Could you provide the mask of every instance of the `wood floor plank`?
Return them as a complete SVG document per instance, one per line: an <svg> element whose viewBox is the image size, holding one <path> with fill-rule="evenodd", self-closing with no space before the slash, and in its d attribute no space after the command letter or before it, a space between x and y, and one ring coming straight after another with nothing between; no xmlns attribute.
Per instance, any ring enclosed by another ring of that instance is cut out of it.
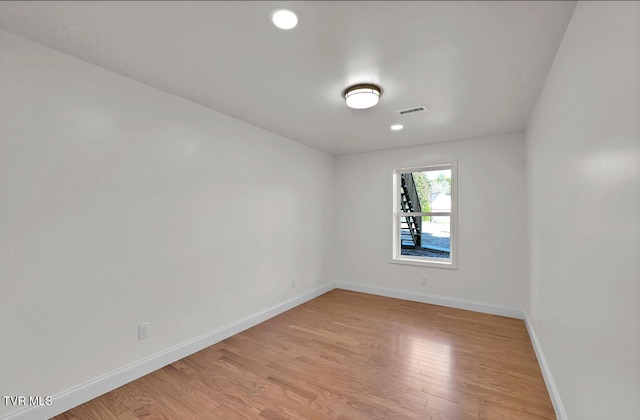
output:
<svg viewBox="0 0 640 420"><path fill-rule="evenodd" d="M63 413L56 417L57 420L81 420L81 417L78 417L78 414L77 414L75 409L73 409Z"/></svg>
<svg viewBox="0 0 640 420"><path fill-rule="evenodd" d="M119 400L116 393L112 392L109 392L105 394L100 402L106 407L114 413L119 420L136 420L138 417L121 402Z"/></svg>
<svg viewBox="0 0 640 420"><path fill-rule="evenodd" d="M419 419L423 420L536 419L556 419L524 322L515 319L340 290L334 290L319 297L67 412L55 419L259 419Z"/></svg>

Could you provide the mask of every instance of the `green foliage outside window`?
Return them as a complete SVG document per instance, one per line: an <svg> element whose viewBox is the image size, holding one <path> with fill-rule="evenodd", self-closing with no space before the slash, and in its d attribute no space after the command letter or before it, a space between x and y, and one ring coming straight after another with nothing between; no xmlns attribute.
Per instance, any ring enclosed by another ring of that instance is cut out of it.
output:
<svg viewBox="0 0 640 420"><path fill-rule="evenodd" d="M423 212L427 212L431 211L430 203L431 185L430 181L426 178L425 173L422 172L412 173L414 180L415 184L420 203L421 211ZM430 216L422 216L422 221L430 221Z"/></svg>
<svg viewBox="0 0 640 420"><path fill-rule="evenodd" d="M416 188L420 203L421 211L424 212L431 212L431 197L432 193L438 193L440 192L449 195L451 194L451 177L446 177L443 173L439 174L437 178L433 179L427 179L427 172L416 172L412 174ZM423 216L422 220L426 222L431 220L431 216Z"/></svg>

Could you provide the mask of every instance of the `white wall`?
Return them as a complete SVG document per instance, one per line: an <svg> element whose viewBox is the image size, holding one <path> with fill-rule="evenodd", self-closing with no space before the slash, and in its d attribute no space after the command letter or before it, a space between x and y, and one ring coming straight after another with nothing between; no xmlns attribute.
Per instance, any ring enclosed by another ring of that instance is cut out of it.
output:
<svg viewBox="0 0 640 420"><path fill-rule="evenodd" d="M605 419L628 420L640 418L640 84L640 2L580 2L576 9L541 94L527 129L528 185L531 243L531 299L530 314L568 417L575 420Z"/></svg>
<svg viewBox="0 0 640 420"><path fill-rule="evenodd" d="M52 395L331 282L325 272L333 206L334 158L260 129L12 35L0 31L0 317L3 325L0 334L0 395ZM137 342L137 323L151 322L151 338ZM0 415L13 410L0 403Z"/></svg>
<svg viewBox="0 0 640 420"><path fill-rule="evenodd" d="M363 284L518 308L525 308L528 293L525 206L525 160L524 133L442 143L424 146L342 156L338 158L336 196L336 256L335 277L337 281ZM458 270L391 264L391 170L400 168L458 160ZM428 278L428 286L420 285L423 276Z"/></svg>
<svg viewBox="0 0 640 420"><path fill-rule="evenodd" d="M521 308L527 306L569 419L635 419L640 411L640 229L640 82L640 3L586 2L579 4L540 97L526 133L526 184L524 134L517 134L444 143L334 158L189 102L0 31L0 320L0 394L5 395L52 395L335 280ZM459 161L459 258L457 270L390 264L390 171L394 168L453 160ZM151 339L136 341L136 324L151 321ZM0 416L12 410L0 404ZM426 287L419 284L424 275L430 280Z"/></svg>

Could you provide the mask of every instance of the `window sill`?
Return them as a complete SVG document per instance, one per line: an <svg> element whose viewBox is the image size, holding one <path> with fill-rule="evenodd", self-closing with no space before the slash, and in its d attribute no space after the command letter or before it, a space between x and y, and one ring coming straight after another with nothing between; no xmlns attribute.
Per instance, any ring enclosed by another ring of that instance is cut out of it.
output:
<svg viewBox="0 0 640 420"><path fill-rule="evenodd" d="M457 269L457 265L453 262L449 260L440 262L440 261L429 260L423 259L409 258L399 257L395 257L388 262L392 264L409 265L427 267L439 268L448 269Z"/></svg>

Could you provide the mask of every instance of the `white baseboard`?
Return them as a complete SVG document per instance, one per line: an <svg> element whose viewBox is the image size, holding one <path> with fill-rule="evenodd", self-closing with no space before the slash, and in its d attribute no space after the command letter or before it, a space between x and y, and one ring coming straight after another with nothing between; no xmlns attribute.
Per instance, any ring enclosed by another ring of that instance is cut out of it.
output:
<svg viewBox="0 0 640 420"><path fill-rule="evenodd" d="M41 420L55 416L112 390L201 350L284 312L335 288L332 283L299 296L237 321L151 356L138 362L129 365L53 396L53 405L33 406L2 416L0 420Z"/></svg>
<svg viewBox="0 0 640 420"><path fill-rule="evenodd" d="M382 296L395 298L424 303L455 308L496 315L519 319L525 319L525 313L522 309L473 301L420 293L395 289L351 283L339 282L334 284L336 288Z"/></svg>
<svg viewBox="0 0 640 420"><path fill-rule="evenodd" d="M538 339L530 319L528 313L525 313L525 322L536 356L542 372L543 377L555 411L558 420L569 420L561 400L550 370L543 353L541 345Z"/></svg>
<svg viewBox="0 0 640 420"><path fill-rule="evenodd" d="M558 420L568 420L567 416L540 345L527 314L522 309L466 300L360 284L338 282L320 287L302 295L279 304L178 345L63 392L53 396L53 404L49 406L33 406L2 416L0 420L40 420L57 415L123 385L210 346L325 293L335 288L443 306L520 319L524 319L549 393L557 416Z"/></svg>

